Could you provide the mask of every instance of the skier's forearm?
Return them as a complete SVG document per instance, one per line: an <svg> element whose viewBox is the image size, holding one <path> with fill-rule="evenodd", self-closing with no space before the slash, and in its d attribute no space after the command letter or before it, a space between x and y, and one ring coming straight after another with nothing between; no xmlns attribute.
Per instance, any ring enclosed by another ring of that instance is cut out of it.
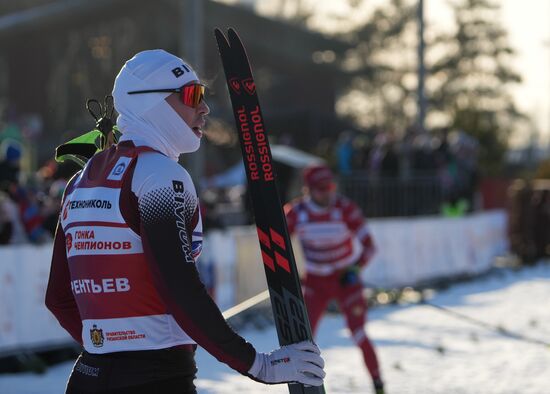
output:
<svg viewBox="0 0 550 394"><path fill-rule="evenodd" d="M151 219L142 224L141 233L144 249L152 272L156 287L171 313L183 330L201 346L220 361L225 363L234 369L242 373L246 373L254 361L255 351L253 347L231 329L227 324L217 306L208 294L200 279L194 263L183 247L181 238L187 238L186 234L181 234L182 229L177 227L175 220Z"/></svg>

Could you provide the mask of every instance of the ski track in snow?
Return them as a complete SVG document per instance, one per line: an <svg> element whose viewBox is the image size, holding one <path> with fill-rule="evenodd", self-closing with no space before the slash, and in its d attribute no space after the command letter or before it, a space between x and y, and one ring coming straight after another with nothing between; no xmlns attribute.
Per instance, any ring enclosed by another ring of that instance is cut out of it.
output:
<svg viewBox="0 0 550 394"><path fill-rule="evenodd" d="M507 337L447 314L427 305L396 305L373 309L369 314L368 332L377 349L388 394L543 394L550 393L550 348ZM508 270L496 273L488 277L452 287L435 295L430 301L476 319L537 339L550 343L550 264L540 264L517 272ZM325 356L327 377L325 385L327 393L372 393L371 384L358 349L351 343L342 316L326 315L320 325L317 341ZM289 393L286 385L262 385L242 376L217 361L203 350L197 352L198 376L196 384L200 394L242 393ZM24 374L0 375L0 394L61 394L73 363L64 363L51 368L43 375ZM245 330L241 334L261 351L270 351L277 346L275 328L271 327L264 330Z"/></svg>

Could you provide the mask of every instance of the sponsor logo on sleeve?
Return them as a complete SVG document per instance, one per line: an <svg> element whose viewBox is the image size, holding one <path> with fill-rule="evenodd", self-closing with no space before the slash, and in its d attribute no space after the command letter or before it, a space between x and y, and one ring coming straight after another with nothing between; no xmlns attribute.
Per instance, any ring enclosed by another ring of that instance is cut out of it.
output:
<svg viewBox="0 0 550 394"><path fill-rule="evenodd" d="M117 164L117 165L114 169L112 173L114 176L118 176L122 174L124 171L126 167L126 164L124 163L119 163L121 164Z"/></svg>
<svg viewBox="0 0 550 394"><path fill-rule="evenodd" d="M109 175L107 178L107 180L117 181L121 180L130 163L132 159L131 157L120 157L114 166Z"/></svg>

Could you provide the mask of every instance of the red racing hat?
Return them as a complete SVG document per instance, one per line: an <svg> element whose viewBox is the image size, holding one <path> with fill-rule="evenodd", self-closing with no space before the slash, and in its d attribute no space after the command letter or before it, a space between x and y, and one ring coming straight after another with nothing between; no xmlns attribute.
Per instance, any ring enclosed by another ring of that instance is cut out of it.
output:
<svg viewBox="0 0 550 394"><path fill-rule="evenodd" d="M303 175L304 177L304 182L307 187L311 189L321 190L326 191L335 189L334 175L328 166L322 164L320 165L313 165L305 168Z"/></svg>

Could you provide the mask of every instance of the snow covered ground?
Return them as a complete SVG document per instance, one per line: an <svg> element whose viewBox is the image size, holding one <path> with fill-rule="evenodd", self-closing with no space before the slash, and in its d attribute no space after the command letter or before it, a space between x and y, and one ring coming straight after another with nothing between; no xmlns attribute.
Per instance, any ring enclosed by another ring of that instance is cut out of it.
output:
<svg viewBox="0 0 550 394"><path fill-rule="evenodd" d="M377 348L387 386L387 392L391 394L471 393L496 394L550 394L550 347L511 338L475 325L427 305L396 305L373 309L369 315L368 331ZM550 262L516 272L508 270L464 284L454 286L435 295L431 302L479 320L543 341L550 342ZM322 321L317 339L327 363L326 393L371 393L371 386L359 352L350 341L342 318L330 314ZM197 357L199 369L197 384L200 393L289 393L286 386L265 386L247 379L219 363L203 351L199 351ZM72 365L66 363L50 368L45 375L24 374L0 375L0 394L38 394L61 393ZM261 351L268 351L276 346L276 335L273 327L262 331L251 330L241 333Z"/></svg>

